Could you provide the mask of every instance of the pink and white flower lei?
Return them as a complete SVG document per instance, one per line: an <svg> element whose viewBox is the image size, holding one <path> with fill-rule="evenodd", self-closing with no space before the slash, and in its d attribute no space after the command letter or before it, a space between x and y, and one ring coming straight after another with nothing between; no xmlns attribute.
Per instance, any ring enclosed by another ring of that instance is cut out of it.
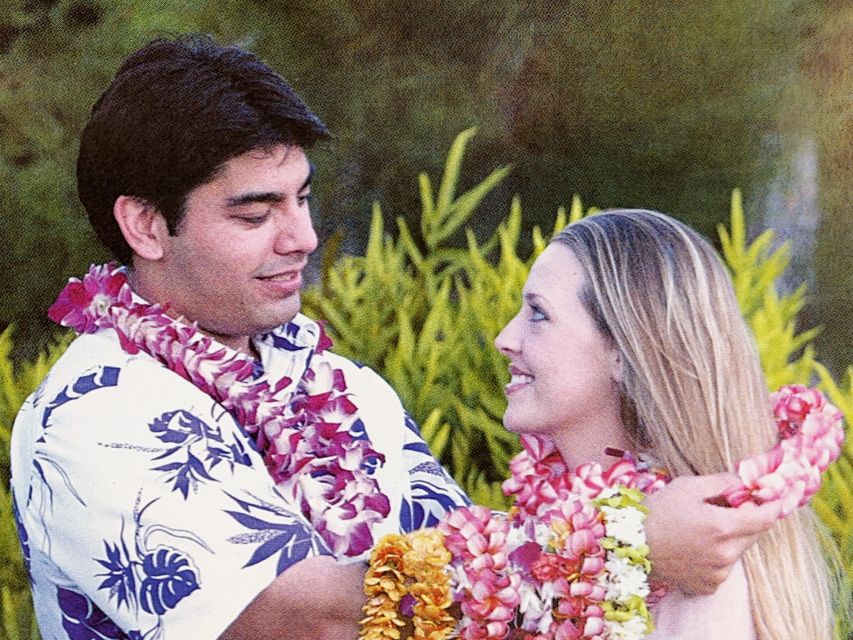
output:
<svg viewBox="0 0 853 640"><path fill-rule="evenodd" d="M461 603L462 619L459 626L459 637L463 640L477 640L489 638L504 638L509 631L509 624L515 617L520 600L520 575L511 565L509 555L516 546L510 538L510 522L497 516L489 509L480 505L456 510L448 514L437 527L445 536L444 543L452 558L450 569L455 586L455 599Z"/></svg>
<svg viewBox="0 0 853 640"><path fill-rule="evenodd" d="M525 435L522 439L523 449L510 463L511 476L503 485L504 493L517 499L511 517L521 543L511 556L523 578L526 607L522 607L519 627L527 632L524 640L579 639L603 640L618 637L616 628L622 624L606 615L608 610L620 609L620 617L645 633L648 614L643 605L641 615L620 603L632 597L642 600L649 594L645 539L641 528L635 533L636 525L625 528L625 519L618 516L620 510L601 505L625 492L638 497L662 488L669 478L665 472L628 453L610 451L621 457L605 470L599 463L586 463L570 471L552 442L545 437ZM636 550L638 567L621 556L632 544ZM636 523L641 525L644 514L634 505L625 510L640 516ZM635 573L639 580L629 580Z"/></svg>
<svg viewBox="0 0 853 640"><path fill-rule="evenodd" d="M819 490L822 472L839 457L844 436L841 411L828 402L820 391L800 385L789 385L772 394L770 398L780 437L780 443L769 451L750 457L737 464L736 471L743 483L726 491L723 495L731 506L738 506L748 501L760 503L782 500L781 518L805 503Z"/></svg>
<svg viewBox="0 0 853 640"><path fill-rule="evenodd" d="M620 502L620 495L645 495L661 489L669 480L668 474L646 457L625 454L606 470L592 462L570 470L552 442L545 437L522 435L523 451L510 462L511 477L503 484L504 493L515 497L515 506L507 519L483 507L463 508L447 515L439 526L453 559L450 570L455 580L455 599L460 602L463 615L458 635L465 640L501 640L508 637L529 640L609 640L644 637L648 631L645 600L663 594L653 592L648 585L641 507L614 509L606 504ZM774 448L738 463L736 470L743 483L710 500L736 507L746 502L782 501L781 517L805 503L819 488L821 474L839 456L844 435L841 414L819 391L801 386L786 386L770 397L781 440ZM616 615L607 614L622 606Z"/></svg>
<svg viewBox="0 0 853 640"><path fill-rule="evenodd" d="M91 267L82 280L71 279L47 314L55 321L80 333L92 333L104 329L114 329L123 349L129 353L145 352L222 404L246 431L255 437L270 472L281 490L295 503L336 555L357 556L373 546L371 525L386 518L391 504L364 466L365 459L385 460L366 440L353 437L349 430L358 410L349 397L343 372L322 361L308 369L302 379L295 382L286 377L276 381L254 378L254 361L250 356L222 346L200 332L195 324L187 325L168 316L163 306L135 301L124 272L112 264ZM316 354L332 344L321 328Z"/></svg>
<svg viewBox="0 0 853 640"><path fill-rule="evenodd" d="M615 488L637 487L647 490L664 486L662 475L627 455L605 471L597 464L584 465L571 473L552 444L544 438L523 435L524 451L511 462L513 477L504 484L505 493L516 496L516 506L508 518L481 506L459 509L447 515L439 525L452 558L450 569L455 587L454 596L463 611L458 631L462 640L488 640L522 636L531 640L588 638L604 640L608 629L604 607L610 586L604 578L608 539L614 544L614 532L608 531L609 521L594 502L600 496L611 497Z"/></svg>

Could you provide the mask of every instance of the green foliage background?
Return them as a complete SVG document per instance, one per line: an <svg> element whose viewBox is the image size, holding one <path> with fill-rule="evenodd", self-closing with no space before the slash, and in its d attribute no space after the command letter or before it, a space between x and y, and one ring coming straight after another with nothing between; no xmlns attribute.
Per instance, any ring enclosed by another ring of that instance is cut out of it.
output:
<svg viewBox="0 0 853 640"><path fill-rule="evenodd" d="M422 0L416 3L387 0L6 0L0 6L0 243L0 329L17 324L16 353L32 356L50 333L43 311L66 278L105 257L89 230L74 192L74 165L78 135L90 107L125 55L152 37L171 32L208 31L224 42L244 42L288 78L336 134L335 141L315 151L318 220L322 239L342 229L341 245L350 253L362 253L370 225L371 202L379 199L413 226L418 224L419 200L409 184L418 171L440 172L446 143L464 128L479 126L479 140L467 159L471 168L513 164L515 170L493 190L468 222L479 238L488 236L513 193L526 203L519 250L530 252L532 225L549 226L555 208L576 193L600 206L647 206L675 215L710 236L725 216L731 185L744 187L751 229L757 228L768 183L790 162L791 150L807 139L818 145L821 222L816 257L817 280L802 318L825 329L815 340L837 376L853 358L853 344L848 317L853 301L853 232L848 209L853 197L850 151L853 146L853 64L853 6L838 0L684 0L674 3L627 0L493 0ZM465 237L458 233L447 245L465 247Z"/></svg>
<svg viewBox="0 0 853 640"><path fill-rule="evenodd" d="M436 189L426 173L419 174L420 218L413 229L402 216L396 219L397 233L388 235L380 205L375 202L367 247L364 256L342 255L327 262L320 285L304 293L304 311L310 316L326 319L338 353L374 367L386 377L420 425L431 448L476 502L504 509L507 505L499 484L506 477L508 460L518 449L517 439L500 425L505 405L502 390L507 377L506 360L491 346L495 336L517 310L522 287L533 260L546 245L546 238L537 226L530 235L531 252L520 254L522 209L519 197L512 200L508 213L486 243L479 243L467 224L486 198L509 175L509 167L498 168L469 190L458 192L464 150L476 131L471 128L458 135L448 155L442 178ZM849 369L839 385L816 358L813 342L817 330L798 332L795 321L805 301L805 288L780 296L775 283L787 265L786 246L772 250L772 232L766 232L748 242L740 194L733 193L729 226L719 225L718 234L742 309L754 332L770 388L789 383L816 382L847 417L853 415L853 365ZM8 480L10 432L13 419L25 397L34 389L70 339L67 335L33 361L12 367L12 330L0 333L0 640L38 637L29 601L28 586L12 517ZM828 470L822 489L811 503L839 546L849 581L853 572L853 444L848 437L841 459ZM549 233L596 210L584 208L576 197L569 211L559 208ZM464 228L468 247L449 246L447 240ZM846 622L839 620L839 638Z"/></svg>
<svg viewBox="0 0 853 640"><path fill-rule="evenodd" d="M853 137L853 5L839 0L686 0L676 3L642 3L630 0L580 0L563 4L547 0L425 0L409 4L392 0L4 0L0 9L0 319L0 640L36 637L9 510L7 453L11 418L59 351L43 313L66 278L107 257L98 246L75 197L74 170L78 136L89 110L124 56L155 35L204 30L224 42L244 42L287 77L337 135L332 143L315 150L318 226L325 245L320 286L305 297L308 311L330 320L339 351L377 367L397 388L442 459L479 502L501 504L497 483L517 443L500 426L505 363L491 347L492 338L512 312L529 265L544 243L542 232L584 213L578 198L555 222L554 211L574 193L600 206L646 206L669 212L711 237L722 221L719 246L731 267L743 309L757 336L771 387L787 382L817 381L847 416L853 415L853 343L848 314L853 305L853 225L849 223ZM789 255L770 234L749 240L760 225L765 189L804 139L817 145L820 222L815 258L816 279L807 299L803 290L785 295L779 281ZM853 459L848 441L844 456L831 470L814 506L833 533L849 568L853 554ZM472 134L462 134L445 166L445 141L474 124L480 132L461 173L463 147ZM480 183L475 180L479 168L511 164ZM747 207L729 199L731 185L744 185ZM437 189L423 173L413 190L412 177L421 169L434 176L446 169ZM396 216L383 218L378 199Z"/></svg>

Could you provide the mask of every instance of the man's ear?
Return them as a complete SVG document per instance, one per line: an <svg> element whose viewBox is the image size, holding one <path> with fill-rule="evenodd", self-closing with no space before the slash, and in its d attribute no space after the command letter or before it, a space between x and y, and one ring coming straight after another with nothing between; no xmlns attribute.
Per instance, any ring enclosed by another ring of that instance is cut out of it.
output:
<svg viewBox="0 0 853 640"><path fill-rule="evenodd" d="M123 195L118 197L114 205L114 216L126 241L136 255L145 260L157 260L163 257L166 239L169 235L167 224L164 218L155 207L140 198Z"/></svg>

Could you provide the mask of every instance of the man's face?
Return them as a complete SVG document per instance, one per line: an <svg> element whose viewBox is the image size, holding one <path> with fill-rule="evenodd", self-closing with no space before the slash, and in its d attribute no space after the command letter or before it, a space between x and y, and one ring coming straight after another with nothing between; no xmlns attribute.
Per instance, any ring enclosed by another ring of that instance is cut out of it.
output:
<svg viewBox="0 0 853 640"><path fill-rule="evenodd" d="M236 349L248 349L248 337L273 328L292 319L300 307L299 291L307 258L317 248L317 238L312 225L309 208L311 167L302 148L280 145L269 151L254 150L227 161L214 179L190 192L185 205L185 214L174 235L166 239L160 267L158 302L169 302L171 314L197 322L202 330Z"/></svg>

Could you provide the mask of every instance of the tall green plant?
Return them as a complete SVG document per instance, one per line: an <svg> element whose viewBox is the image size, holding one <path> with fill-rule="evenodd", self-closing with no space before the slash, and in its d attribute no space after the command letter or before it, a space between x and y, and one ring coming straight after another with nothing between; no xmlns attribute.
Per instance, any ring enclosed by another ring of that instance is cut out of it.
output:
<svg viewBox="0 0 853 640"><path fill-rule="evenodd" d="M518 308L521 290L532 262L546 244L540 229L533 229L531 255L519 255L522 210L518 199L513 199L507 216L488 240L479 244L469 228L467 253L447 248L444 243L475 214L473 206L505 176L505 167L457 198L456 185L464 151L473 131L460 133L452 148L436 195L427 176L419 176L421 199L421 238L416 239L400 219L396 236L386 233L380 209L375 205L370 244L364 257L345 256L330 264L321 288L305 295L308 313L331 319L330 332L342 339L342 352L381 370L419 422L433 450L476 501L500 507L505 505L498 484L506 475L506 463L517 448L517 441L500 426L505 405L501 387L507 378L505 359L492 346L493 339ZM790 260L787 245L774 247L773 232L766 231L750 242L747 237L740 192L733 192L729 226L718 227L723 257L730 271L741 309L755 336L759 355L771 390L788 383L818 384L847 416L853 415L853 388L839 386L816 359L812 343L819 330L797 331L797 317L805 301L805 287L782 296L775 286ZM853 575L853 446L848 440L841 458L829 471L813 505L841 549L848 575ZM558 210L554 230L595 210L585 211L576 197L568 214ZM358 283L354 292L346 283Z"/></svg>
<svg viewBox="0 0 853 640"><path fill-rule="evenodd" d="M848 599L853 591L853 478L853 441L850 437L849 421L853 415L853 366L848 368L844 383L837 384L824 365L816 360L812 342L820 331L814 328L798 333L796 328L798 315L805 302L805 286L785 296L778 295L775 284L788 265L788 247L785 243L773 250L773 232L765 231L751 242L747 241L740 193L736 190L732 195L730 228L718 227L723 255L730 270L742 312L752 329L770 390L785 384L817 384L847 418L847 436L839 459L827 470L820 490L811 503L813 509L826 526L839 549L847 583L841 598ZM836 637L841 639L849 630L850 622L840 619Z"/></svg>
<svg viewBox="0 0 853 640"><path fill-rule="evenodd" d="M448 243L470 219L486 194L498 186L508 173L509 167L498 168L469 190L457 195L457 186L464 150L475 130L462 131L452 145L441 182L435 190L427 174L419 175L421 207L420 227L417 235L398 217L396 238L386 233L379 204L375 205L365 256L343 256L329 267L319 288L304 295L306 313L328 319L338 352L382 371L419 423L433 450L476 501L502 507L506 504L497 484L506 474L508 460L518 447L517 439L501 426L505 403L500 390L508 378L505 360L490 346L500 329L517 310L520 291L533 259L545 245L540 230L534 230L534 254L522 259L518 253L521 225L521 205L515 198L508 217L482 246L467 229L467 249L452 248ZM572 216L581 216L580 201L575 202ZM566 215L561 211L556 225L565 225Z"/></svg>
<svg viewBox="0 0 853 640"><path fill-rule="evenodd" d="M8 480L10 468L9 451L12 424L15 416L26 398L38 385L69 342L70 335L65 336L47 350L39 354L34 361L22 363L16 370L11 359L13 328L8 328L0 334L0 640L36 640L39 636L32 610L29 584L12 512L12 498Z"/></svg>

